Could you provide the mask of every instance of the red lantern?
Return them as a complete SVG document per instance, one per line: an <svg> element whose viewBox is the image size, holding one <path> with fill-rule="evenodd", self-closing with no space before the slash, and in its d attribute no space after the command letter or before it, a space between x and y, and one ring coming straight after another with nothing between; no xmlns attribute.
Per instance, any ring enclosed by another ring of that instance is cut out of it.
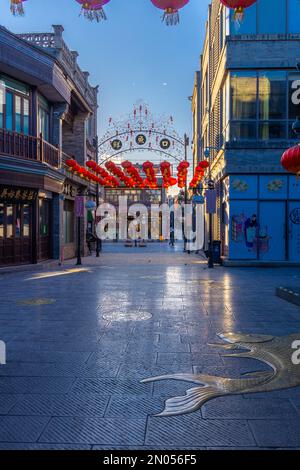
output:
<svg viewBox="0 0 300 470"><path fill-rule="evenodd" d="M107 19L104 11L103 6L109 2L111 0L75 0L82 5L82 9L81 12L84 16L84 17L90 21L97 20L95 21L99 22L102 20L106 20Z"/></svg>
<svg viewBox="0 0 300 470"><path fill-rule="evenodd" d="M24 15L24 11L23 2L27 0L11 0L11 4L10 9L13 15L18 16L22 16Z"/></svg>
<svg viewBox="0 0 300 470"><path fill-rule="evenodd" d="M189 1L190 0L151 0L154 5L155 6L160 9L164 10L164 14L162 18L162 21L166 21L165 22L168 26L173 25L177 25L179 22L179 14L178 10L184 7Z"/></svg>
<svg viewBox="0 0 300 470"><path fill-rule="evenodd" d="M244 9L249 7L256 3L258 1L256 0L220 0L221 3L227 7L235 10L234 13L234 20L240 21L243 19L244 13Z"/></svg>
<svg viewBox="0 0 300 470"><path fill-rule="evenodd" d="M283 154L281 158L281 165L289 172L299 175L300 173L300 144L286 150Z"/></svg>

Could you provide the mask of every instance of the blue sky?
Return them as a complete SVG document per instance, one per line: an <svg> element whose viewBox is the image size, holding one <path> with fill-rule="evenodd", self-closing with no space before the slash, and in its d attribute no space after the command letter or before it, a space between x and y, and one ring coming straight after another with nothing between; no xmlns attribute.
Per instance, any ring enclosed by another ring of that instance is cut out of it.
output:
<svg viewBox="0 0 300 470"><path fill-rule="evenodd" d="M192 0L181 12L181 24L176 27L168 27L160 21L161 11L155 8L149 0L113 0L105 7L109 21L98 24L86 21L83 17L79 17L80 5L74 0L29 0L25 2L26 16L21 18L12 16L9 11L9 0L0 0L1 24L14 32L42 32L51 31L51 24L62 24L65 29L64 37L70 49L79 51L79 63L82 69L90 72L90 80L93 85L100 84L99 105L99 127L100 135L105 131L109 116L117 117L131 111L133 103L139 99L144 99L149 105L154 113L172 115L179 133L191 132L191 118L189 97L192 93L194 73L198 67L205 31L205 24L209 0Z"/></svg>

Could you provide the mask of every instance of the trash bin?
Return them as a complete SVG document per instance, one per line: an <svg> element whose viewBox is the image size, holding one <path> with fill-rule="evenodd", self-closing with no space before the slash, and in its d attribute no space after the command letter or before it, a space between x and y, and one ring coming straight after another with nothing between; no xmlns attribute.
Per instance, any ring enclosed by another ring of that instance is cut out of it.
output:
<svg viewBox="0 0 300 470"><path fill-rule="evenodd" d="M215 240L213 242L213 262L219 264L221 264L221 241Z"/></svg>

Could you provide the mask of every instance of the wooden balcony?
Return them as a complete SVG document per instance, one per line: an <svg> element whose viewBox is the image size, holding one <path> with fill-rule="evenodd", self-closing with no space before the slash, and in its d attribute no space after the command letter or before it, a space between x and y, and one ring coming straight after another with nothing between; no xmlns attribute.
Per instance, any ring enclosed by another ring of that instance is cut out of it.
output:
<svg viewBox="0 0 300 470"><path fill-rule="evenodd" d="M43 139L42 134L40 137L36 137L6 130L7 129L0 129L0 155L4 155L24 159L45 163L56 169L61 168L61 153L58 147L52 145Z"/></svg>

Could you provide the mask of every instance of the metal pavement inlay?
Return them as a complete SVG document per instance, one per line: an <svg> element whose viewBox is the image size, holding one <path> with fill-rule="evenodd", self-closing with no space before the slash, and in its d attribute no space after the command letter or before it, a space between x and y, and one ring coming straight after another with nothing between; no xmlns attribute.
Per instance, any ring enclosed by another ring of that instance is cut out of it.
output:
<svg viewBox="0 0 300 470"><path fill-rule="evenodd" d="M188 389L185 396L172 397L166 401L164 410L159 416L180 415L198 410L206 402L216 397L252 393L273 391L300 386L300 364L293 364L292 359L293 351L292 346L295 341L299 341L300 333L296 333L286 336L277 337L268 335L250 334L244 334L229 332L217 334L220 338L230 344L210 344L212 346L229 350L243 350L242 352L223 355L225 357L253 358L271 367L273 370L257 371L244 374L245 378L230 378L200 374L172 374L144 379L142 383L171 379L190 382L200 384L200 386Z"/></svg>

